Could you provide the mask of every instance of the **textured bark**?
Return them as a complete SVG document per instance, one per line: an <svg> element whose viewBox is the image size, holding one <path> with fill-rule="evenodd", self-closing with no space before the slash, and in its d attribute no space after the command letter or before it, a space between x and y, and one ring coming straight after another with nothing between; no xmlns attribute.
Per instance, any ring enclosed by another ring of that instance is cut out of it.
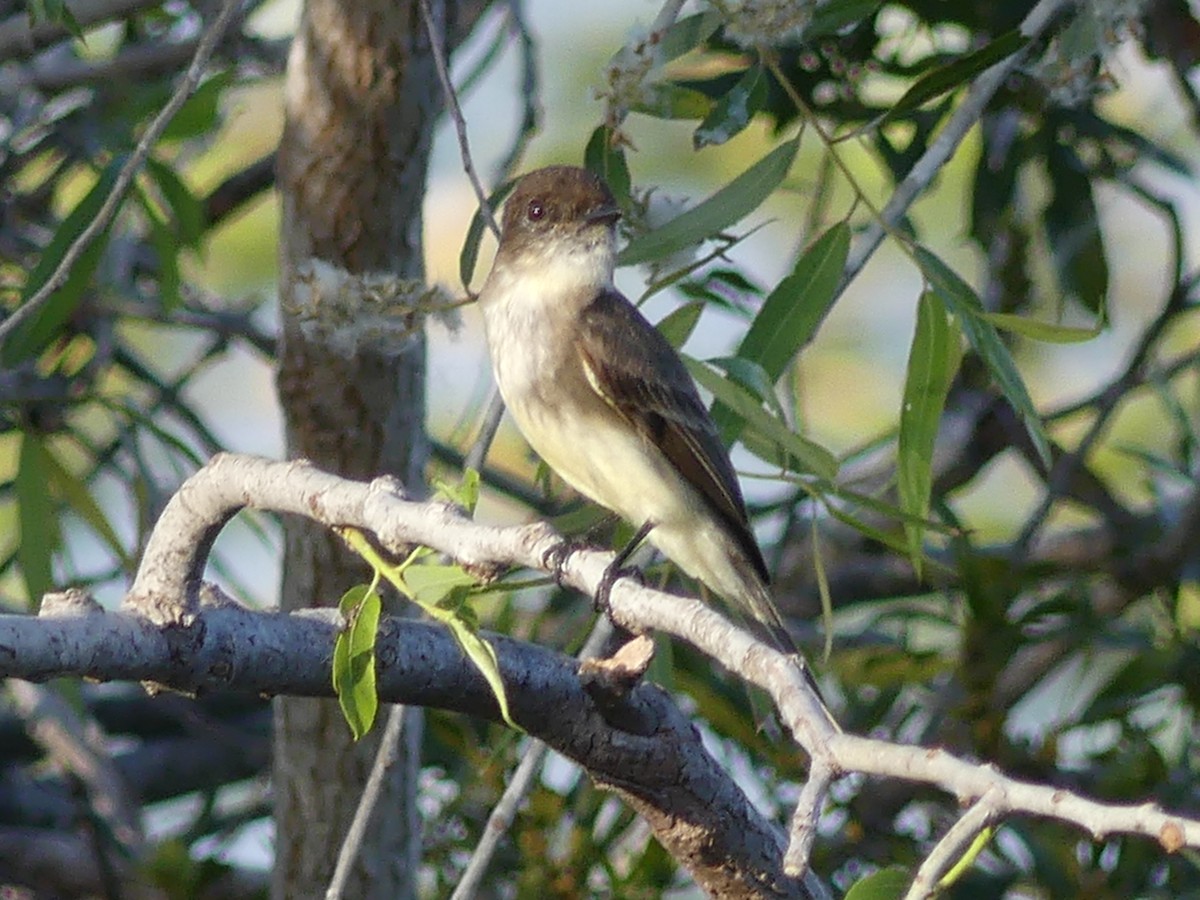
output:
<svg viewBox="0 0 1200 900"><path fill-rule="evenodd" d="M278 386L286 423L288 453L352 477L394 473L417 494L428 453L424 425L425 347L420 333L403 355L364 351L347 358L303 334L288 312L297 287L298 267L315 258L353 274L387 272L414 278L422 277L421 208L433 127L443 103L418 3L386 0L308 0L289 62L286 90L287 121L279 150L278 181L282 197L281 282L283 336ZM376 749L374 736L354 745L335 703L291 698L277 702L275 716L274 785L277 857L272 894L290 899L323 896L343 834L351 818ZM396 767L378 807L388 812L373 823L345 896L400 898L413 895L420 836L414 801L421 727L419 715L406 722L404 763ZM334 600L362 578L363 570L331 534L309 522L292 521L286 528L283 595L286 605L313 605ZM450 7L450 38L462 33L483 4L464 12L455 4L434 3L435 10Z"/></svg>

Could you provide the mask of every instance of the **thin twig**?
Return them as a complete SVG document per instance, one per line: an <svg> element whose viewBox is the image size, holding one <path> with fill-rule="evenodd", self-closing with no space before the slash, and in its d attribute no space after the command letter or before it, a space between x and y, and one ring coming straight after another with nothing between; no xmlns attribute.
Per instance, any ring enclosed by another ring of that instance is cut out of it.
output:
<svg viewBox="0 0 1200 900"><path fill-rule="evenodd" d="M466 123L454 88L450 78L444 55L444 29L435 20L428 0L421 0L420 5L425 22L436 69L446 100L449 113L454 123L464 169L475 191L479 205L489 228L498 239L500 230L488 200L488 196L476 172L470 152Z"/></svg>
<svg viewBox="0 0 1200 900"><path fill-rule="evenodd" d="M942 879L958 862L976 839L994 820L996 811L986 795L977 801L955 822L922 863L913 882L905 896L905 900L926 900L937 893Z"/></svg>
<svg viewBox="0 0 1200 900"><path fill-rule="evenodd" d="M916 198L922 194L968 133L979 120L985 107L1018 64L1024 59L1028 45L983 72L972 86L966 99L895 190L878 217L866 227L852 249L840 284L835 296L840 295L861 270L881 243L886 233L900 222ZM1020 31L1030 42L1047 27L1059 10L1068 4L1069 0L1041 0L1021 23Z"/></svg>
<svg viewBox="0 0 1200 900"><path fill-rule="evenodd" d="M497 168L498 175L497 180L502 180L508 177L523 155L540 124L542 116L541 97L541 81L536 43L525 19L523 0L508 0L509 26L518 43L521 59L523 111L522 119L509 151Z"/></svg>
<svg viewBox="0 0 1200 900"><path fill-rule="evenodd" d="M475 896L501 839L511 826L519 807L532 788L535 776L539 772L548 750L546 743L536 739L531 739L526 745L521 760L500 799L490 814L477 844L459 882L451 896L451 900L467 900ZM613 630L607 617L600 617L578 655L578 659L587 659L600 654Z"/></svg>
<svg viewBox="0 0 1200 900"><path fill-rule="evenodd" d="M501 423L505 409L504 401L497 386L493 384L485 407L478 435L463 463L463 468L481 471L485 459Z"/></svg>
<svg viewBox="0 0 1200 900"><path fill-rule="evenodd" d="M345 834L337 859L334 872L325 895L326 900L341 900L352 868L362 844L373 813L378 803L387 775L399 758L398 748L402 734L406 707L398 704L391 707L385 729L380 742L380 749L373 762L372 768L350 825Z"/></svg>
<svg viewBox="0 0 1200 900"><path fill-rule="evenodd" d="M0 324L0 344L39 310L67 280L71 271L83 254L109 226L134 180L164 130L197 86L219 41L240 7L241 0L225 0L216 19L203 35L190 64L180 83L166 104L149 125L119 173L101 208L88 225L72 243L54 271L40 289Z"/></svg>

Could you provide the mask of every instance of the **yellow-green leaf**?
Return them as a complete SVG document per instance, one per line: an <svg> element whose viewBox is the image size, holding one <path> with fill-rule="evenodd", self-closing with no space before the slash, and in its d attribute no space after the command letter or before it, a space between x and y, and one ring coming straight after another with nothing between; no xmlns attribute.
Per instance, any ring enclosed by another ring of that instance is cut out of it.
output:
<svg viewBox="0 0 1200 900"><path fill-rule="evenodd" d="M682 250L691 247L731 226L759 207L786 177L799 147L799 139L795 138L779 146L710 197L658 228L635 239L619 254L618 265L632 265L664 258Z"/></svg>
<svg viewBox="0 0 1200 900"><path fill-rule="evenodd" d="M692 359L684 359L689 371L698 383L745 420L746 426L759 434L784 453L794 456L806 470L830 481L837 475L838 461L832 453L818 444L792 432L786 424L763 409L760 401L743 388L722 377L704 365ZM757 451L745 434L742 442L753 452Z"/></svg>
<svg viewBox="0 0 1200 900"><path fill-rule="evenodd" d="M50 475L49 452L38 435L27 431L22 437L15 485L20 533L16 554L31 605L36 605L42 596L53 586L52 565L53 554L61 544L61 533L55 507L48 486Z"/></svg>
<svg viewBox="0 0 1200 900"><path fill-rule="evenodd" d="M956 322L948 313L946 306L929 290L919 298L916 328L910 350L900 420L898 447L898 489L901 506L911 516L924 518L928 513L932 479L932 459L939 423L949 388L961 358L960 335ZM921 574L923 527L906 521L905 525L910 557L919 578Z"/></svg>
<svg viewBox="0 0 1200 900"><path fill-rule="evenodd" d="M346 626L336 639L333 658L332 675L334 689L344 716L356 740L360 739L371 729L378 710L378 699L375 668L375 647L381 610L381 600L377 591L379 577L377 572L371 584L354 586L345 593L338 604Z"/></svg>
<svg viewBox="0 0 1200 900"><path fill-rule="evenodd" d="M1020 417L1044 465L1049 469L1050 461L1049 440L1040 417L1008 349L985 314L982 303L975 291L960 278L938 257L919 245L914 251L923 273L937 296L958 316L962 329L971 345L990 372L999 389Z"/></svg>
<svg viewBox="0 0 1200 900"><path fill-rule="evenodd" d="M1100 319L1093 328L1082 328L1058 325L1039 321L1016 315L1001 313L984 313L984 318L998 327L1013 333L1044 342L1062 344L1086 342L1098 336L1103 330L1105 323Z"/></svg>

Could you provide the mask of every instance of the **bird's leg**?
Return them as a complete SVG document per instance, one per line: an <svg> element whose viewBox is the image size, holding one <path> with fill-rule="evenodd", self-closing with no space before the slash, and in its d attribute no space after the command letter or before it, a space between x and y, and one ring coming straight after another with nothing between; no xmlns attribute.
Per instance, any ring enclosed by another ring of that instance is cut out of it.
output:
<svg viewBox="0 0 1200 900"><path fill-rule="evenodd" d="M645 539L656 524L652 521L647 521L638 530L632 538L617 554L611 563L606 567L596 591L594 603L597 612L602 612L611 619L609 606L611 590L616 580L622 577L633 575L640 576L640 572L635 569L624 569L624 564Z"/></svg>

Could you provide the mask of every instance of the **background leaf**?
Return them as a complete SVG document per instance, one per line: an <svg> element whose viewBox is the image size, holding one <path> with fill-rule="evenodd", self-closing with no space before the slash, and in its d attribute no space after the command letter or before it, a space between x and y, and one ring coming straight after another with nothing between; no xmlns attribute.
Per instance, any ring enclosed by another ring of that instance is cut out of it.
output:
<svg viewBox="0 0 1200 900"><path fill-rule="evenodd" d="M898 490L901 506L909 515L922 518L928 514L931 488L933 454L941 416L949 389L961 358L959 329L956 321L948 315L945 304L927 290L920 296L914 337L910 349L901 413L898 446ZM919 525L906 521L905 526L910 555L915 571L920 579L923 557L922 545L924 529Z"/></svg>
<svg viewBox="0 0 1200 900"><path fill-rule="evenodd" d="M633 240L619 255L618 264L624 266L660 259L697 244L739 221L759 207L787 175L799 147L799 139L793 139L782 144L709 198L658 228Z"/></svg>

